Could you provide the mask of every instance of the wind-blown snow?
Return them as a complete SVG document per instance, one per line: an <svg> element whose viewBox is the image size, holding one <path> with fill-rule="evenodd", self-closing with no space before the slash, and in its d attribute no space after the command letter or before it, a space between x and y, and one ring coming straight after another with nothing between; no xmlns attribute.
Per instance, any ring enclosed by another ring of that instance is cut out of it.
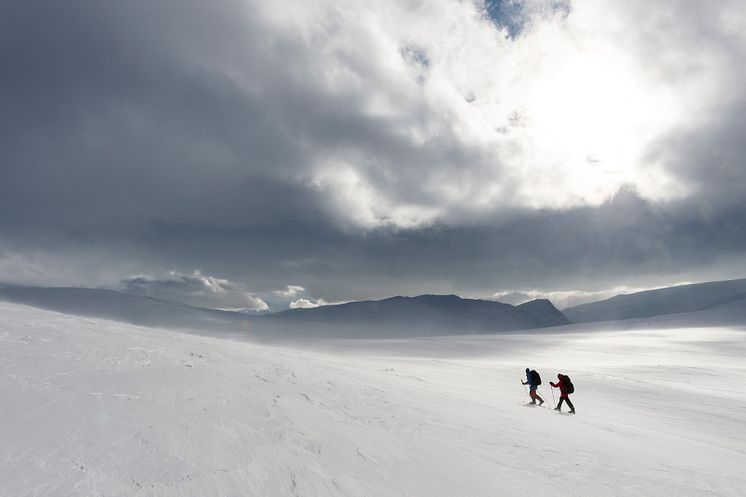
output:
<svg viewBox="0 0 746 497"><path fill-rule="evenodd" d="M742 323L746 322L746 279L717 281L695 284L690 284L644 291L630 294L620 294L605 300L583 304L562 311L575 323L586 322L643 318L680 313L716 310L710 318L720 315L724 317L737 318L736 322ZM740 316L727 309L717 309L720 307L741 308Z"/></svg>
<svg viewBox="0 0 746 497"><path fill-rule="evenodd" d="M741 496L746 488L746 363L746 330L723 327L591 332L553 331L473 337L325 342L315 349L274 347L66 315L0 302L0 496L48 495L53 496L476 496ZM543 396L552 402L547 383L558 370L570 374L576 386L576 416L558 414L549 409L523 406L527 396L519 382L526 366L536 367L544 376Z"/></svg>

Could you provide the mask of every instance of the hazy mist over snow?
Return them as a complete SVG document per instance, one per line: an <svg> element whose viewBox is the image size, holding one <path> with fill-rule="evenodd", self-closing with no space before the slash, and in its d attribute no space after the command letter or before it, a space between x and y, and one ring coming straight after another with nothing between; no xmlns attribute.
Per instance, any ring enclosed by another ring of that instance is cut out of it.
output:
<svg viewBox="0 0 746 497"><path fill-rule="evenodd" d="M12 283L102 286L196 304L255 312L401 294L448 293L508 300L549 296L561 307L619 291L746 275L746 85L746 6L742 1L542 0L512 1L288 0L283 2L166 0L34 2L6 1L0 19L0 244L0 281Z"/></svg>
<svg viewBox="0 0 746 497"><path fill-rule="evenodd" d="M512 291L496 292L491 298L498 301L515 305L542 298L552 301L558 308L562 309L584 303L602 300L612 297L616 295L634 293L654 289L656 288L632 288L624 286L618 286L607 289L598 291L549 291L549 292L538 290ZM680 282L670 286L686 285L690 282Z"/></svg>
<svg viewBox="0 0 746 497"><path fill-rule="evenodd" d="M672 329L645 326L640 330L610 331L569 328L559 338L555 332L421 339L320 341L311 349L273 346L70 316L0 301L0 348L6 373L1 379L4 429L0 431L0 495L91 495L179 497L226 495L318 496L401 495L419 497L551 495L561 497L599 497L617 495L688 497L742 497L746 481L743 472L746 455L744 356L746 342L743 327L688 328L688 319ZM573 399L579 414L572 416L525 404L528 397L519 382L528 356L545 377L539 393L552 403L548 382L557 370L571 374L578 391ZM558 356L558 338L565 352Z"/></svg>

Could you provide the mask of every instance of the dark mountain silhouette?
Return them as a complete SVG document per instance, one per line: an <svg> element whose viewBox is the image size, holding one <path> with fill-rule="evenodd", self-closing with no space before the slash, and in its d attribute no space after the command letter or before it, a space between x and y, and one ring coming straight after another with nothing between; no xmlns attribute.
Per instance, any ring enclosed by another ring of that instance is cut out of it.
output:
<svg viewBox="0 0 746 497"><path fill-rule="evenodd" d="M652 317L664 315L705 311L715 311L721 308L728 311L728 315L735 317L734 311L741 306L746 310L746 279L729 280L677 286L628 294L618 295L605 300L576 306L564 310L563 313L574 323L601 321L610 321Z"/></svg>
<svg viewBox="0 0 746 497"><path fill-rule="evenodd" d="M308 309L293 309L269 315L251 316L236 312L207 309L145 296L133 295L111 290L76 288L48 288L7 286L0 288L0 299L70 314L107 318L134 324L202 331L236 332L258 338L357 337L404 337L501 332L562 325L569 323L568 319L547 300L539 300L516 306L485 300L463 299L454 295L426 295L415 297L394 297L378 301L354 302Z"/></svg>
<svg viewBox="0 0 746 497"><path fill-rule="evenodd" d="M450 334L475 334L538 328L568 324L569 320L547 300L538 300L517 306L486 300L464 299L454 295L423 295L415 297L393 297L378 301L366 301L327 306L310 309L294 309L260 317L264 328L277 331L299 329L298 333L317 336L426 336Z"/></svg>

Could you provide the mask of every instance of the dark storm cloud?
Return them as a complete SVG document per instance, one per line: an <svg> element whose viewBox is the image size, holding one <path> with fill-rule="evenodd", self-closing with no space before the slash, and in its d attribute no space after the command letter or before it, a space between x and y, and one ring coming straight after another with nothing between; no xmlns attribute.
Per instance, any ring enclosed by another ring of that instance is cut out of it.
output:
<svg viewBox="0 0 746 497"><path fill-rule="evenodd" d="M95 225L151 223L155 221L226 226L244 226L283 219L288 212L306 213L319 207L318 192L308 188L309 172L317 150L329 149L353 159L373 149L379 159L367 172L368 180L389 189L394 196L415 195L407 187L420 181L418 165L469 160L469 150L450 146L446 135L432 149L411 147L391 129L397 124L361 111L365 96L350 90L324 87L324 69L315 69L311 47L304 47L286 33L259 25L249 5L228 0L209 7L199 2L75 2L9 2L2 18L2 58L6 77L1 81L4 141L0 189L6 207L2 221L7 230L41 223L50 228L87 230ZM391 184L386 169L406 161L410 172Z"/></svg>
<svg viewBox="0 0 746 497"><path fill-rule="evenodd" d="M210 60L230 48L225 33L237 29L229 16L200 7L200 3L162 2L65 2L10 2L2 19L4 73L11 76L2 79L4 146L0 188L5 206L2 224L13 229L35 223L86 230L97 224L150 222L164 219L179 223L237 223L237 219L256 218L277 189L293 188L275 183L283 168L300 161L297 150L283 143L283 133L273 121L262 100L237 88L225 75L203 66L200 58Z"/></svg>
<svg viewBox="0 0 746 497"><path fill-rule="evenodd" d="M678 174L687 178L689 184L693 186L695 195L690 199L691 207L702 210L702 215L707 215L707 211L718 212L722 209L729 210L742 208L746 200L746 120L746 94L742 94L741 99L716 109L715 117L709 116L705 119L690 124L689 128L670 137L659 145L653 153L652 159L676 165Z"/></svg>
<svg viewBox="0 0 746 497"><path fill-rule="evenodd" d="M6 1L0 9L0 133L0 280L60 281L121 286L126 290L218 307L249 307L291 284L305 287L303 299L337 301L404 293L449 292L485 294L508 289L600 288L641 273L646 283L685 276L726 277L718 264L743 260L746 243L744 104L731 105L699 125L665 137L649 155L666 164L697 193L682 200L651 203L627 188L599 207L580 206L539 210L513 206L463 213L420 184L429 180L469 192L471 178L500 178L505 166L450 128L451 112L434 110L405 91L391 93L406 119L376 109L369 90L388 81L388 72L376 66L373 54L339 51L349 67L320 67L316 59L327 55L302 33L271 28L252 3L235 1ZM397 212L388 203L435 209L433 222L389 225L381 220ZM355 176L337 186L336 168L321 177L313 168L328 158L330 164L356 163ZM377 212L355 225L356 202L367 190L353 190L358 181L374 190L367 202ZM433 55L418 47L415 71L429 71ZM347 86L330 85L329 78L346 70L352 74ZM414 124L436 130L431 140L409 132ZM332 15L325 29L333 34L343 20ZM175 270L173 277L130 276L134 274L159 274ZM414 88L429 76L419 73L412 78ZM458 214L440 220L440 209Z"/></svg>
<svg viewBox="0 0 746 497"><path fill-rule="evenodd" d="M158 232L158 252L169 254L170 263L185 268L200 260L210 260L209 270L218 274L231 274L251 282L251 288L266 294L277 287L277 281L300 282L316 296L331 302L348 299L353 295L363 297L383 297L392 293L455 292L488 295L497 290L515 288L561 289L565 288L604 289L610 284L653 285L661 279L670 282L691 279L728 276L705 271L728 256L738 256L746 245L746 226L743 209L719 213L722 217L703 217L700 211L673 204L664 208L648 203L631 191L624 191L599 208L579 208L563 211L517 212L499 224L455 228L443 226L419 230L349 234L332 230L315 233L299 230L279 232L255 231L241 233L210 230L164 229Z"/></svg>

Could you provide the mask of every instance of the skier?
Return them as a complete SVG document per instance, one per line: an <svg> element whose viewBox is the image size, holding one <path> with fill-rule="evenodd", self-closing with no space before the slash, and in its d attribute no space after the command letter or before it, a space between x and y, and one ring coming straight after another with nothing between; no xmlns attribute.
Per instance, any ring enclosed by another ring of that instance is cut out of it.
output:
<svg viewBox="0 0 746 497"><path fill-rule="evenodd" d="M558 379L557 383L550 382L550 385L555 388L560 388L560 399L558 405L554 409L561 412L561 408L563 401L567 403L570 408L570 413L575 415L575 409L573 404L569 398L569 394L574 393L574 387L571 381L567 376L560 373L557 375Z"/></svg>
<svg viewBox="0 0 746 497"><path fill-rule="evenodd" d="M536 391L538 387L541 383L541 378L537 371L526 368L525 372L526 372L527 381L521 383L524 385L529 385L530 392L530 396L532 400L530 404L536 404L536 400L538 400L540 406L544 403L543 399L538 395Z"/></svg>

